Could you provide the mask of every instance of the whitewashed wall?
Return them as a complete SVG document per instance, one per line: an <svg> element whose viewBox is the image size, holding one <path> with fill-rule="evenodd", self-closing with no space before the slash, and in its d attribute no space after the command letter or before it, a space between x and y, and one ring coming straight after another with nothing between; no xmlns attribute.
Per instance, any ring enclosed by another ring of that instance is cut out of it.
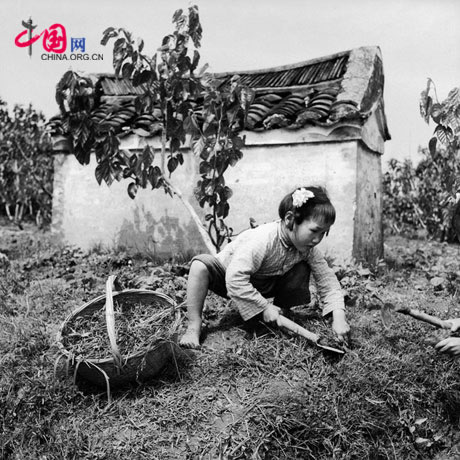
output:
<svg viewBox="0 0 460 460"><path fill-rule="evenodd" d="M104 183L99 187L94 175L95 159L91 158L90 166L81 166L71 154L56 154L55 159L55 168L52 230L65 242L87 250L101 245L106 248L126 247L135 252L141 252L162 258L177 255L187 256L198 251L204 251L205 247L190 216L178 199L173 199L162 190L140 189L135 199L129 198L127 191L128 181L116 182L109 187ZM195 202L192 194L195 181L195 166L190 155L185 155L184 165L175 172L175 181L190 202Z"/></svg>
<svg viewBox="0 0 460 460"><path fill-rule="evenodd" d="M295 187L305 185L321 185L326 187L337 212L337 220L329 235L320 245L323 252L341 262L348 262L354 255L374 260L380 255L383 244L381 230L381 207L375 205L381 202L380 155L360 146L361 142L355 139L344 141L332 141L301 131L276 130L269 133L249 133L243 159L227 172L226 179L234 194L230 201L231 209L228 223L236 233L248 228L250 216L260 224L278 218L277 212L280 199ZM135 251L163 257L178 255L186 256L206 250L190 216L177 198L172 198L160 190L140 190L134 201L129 198L126 191L128 182L115 183L109 188L104 184L99 187L94 176L94 157L90 166L81 166L70 154L57 154L55 161L55 176L53 210L53 229L63 240L86 250L101 244L108 247L125 246ZM201 216L205 215L193 196L193 189L198 179L196 160L189 154L185 154L185 163L173 175L173 179ZM123 147L140 148L143 143L134 137ZM360 184L365 184L364 192Z"/></svg>
<svg viewBox="0 0 460 460"><path fill-rule="evenodd" d="M257 223L264 223L278 218L278 204L284 196L296 187L304 185L320 185L325 187L337 212L337 219L329 234L319 246L323 251L338 259L344 260L352 258L355 207L356 203L356 165L357 145L356 140L342 143L312 144L299 144L288 146L266 146L252 147L246 151L243 160L227 173L227 183L235 191L231 201L231 212L228 223L238 232L248 227L249 217L253 217Z"/></svg>

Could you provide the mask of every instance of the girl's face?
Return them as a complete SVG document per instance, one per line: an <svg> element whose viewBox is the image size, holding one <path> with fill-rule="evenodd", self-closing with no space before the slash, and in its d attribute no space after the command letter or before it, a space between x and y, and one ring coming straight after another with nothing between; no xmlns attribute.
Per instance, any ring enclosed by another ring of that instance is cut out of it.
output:
<svg viewBox="0 0 460 460"><path fill-rule="evenodd" d="M296 249L302 252L304 252L320 243L324 236L330 229L331 225L326 225L323 223L319 223L315 219L311 220L305 220L300 224L298 225L294 223L292 230L288 230L292 242Z"/></svg>

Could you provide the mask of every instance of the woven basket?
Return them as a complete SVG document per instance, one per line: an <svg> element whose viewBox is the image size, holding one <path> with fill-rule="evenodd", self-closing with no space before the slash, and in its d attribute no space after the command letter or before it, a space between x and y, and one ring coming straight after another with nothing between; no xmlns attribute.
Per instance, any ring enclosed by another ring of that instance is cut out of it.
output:
<svg viewBox="0 0 460 460"><path fill-rule="evenodd" d="M144 382L153 378L159 374L166 364L174 362L179 349L176 343L177 335L172 335L169 339L162 338L158 339L152 338L152 342L144 349L122 357L117 347L113 309L113 299L124 308L147 305L153 309L169 309L171 313L171 321L172 329L177 329L180 323L180 314L174 301L164 294L149 290L141 290L135 289L112 292L112 287L115 277L111 276L107 282L107 292L80 307L69 315L63 323L57 335L57 343L62 354L70 365L69 369L73 370L74 378L81 377L99 386L105 386L110 396L110 389L136 382ZM91 316L96 310L106 309L106 317L108 334L110 339L112 357L104 359L94 359L90 356L77 356L64 345L66 336L70 333L72 325L77 318L84 316Z"/></svg>

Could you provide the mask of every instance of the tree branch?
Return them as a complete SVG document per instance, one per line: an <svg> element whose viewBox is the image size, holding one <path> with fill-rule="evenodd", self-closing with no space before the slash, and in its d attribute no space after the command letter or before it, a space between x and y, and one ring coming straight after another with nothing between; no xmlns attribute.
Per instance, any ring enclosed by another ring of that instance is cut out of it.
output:
<svg viewBox="0 0 460 460"><path fill-rule="evenodd" d="M199 232L208 250L211 255L216 255L217 253L216 249L206 229L202 223L200 218L194 209L188 201L183 196L180 190L173 185L170 181L163 176L163 180L164 180L167 186L180 200L186 208L190 214L193 220L197 226Z"/></svg>

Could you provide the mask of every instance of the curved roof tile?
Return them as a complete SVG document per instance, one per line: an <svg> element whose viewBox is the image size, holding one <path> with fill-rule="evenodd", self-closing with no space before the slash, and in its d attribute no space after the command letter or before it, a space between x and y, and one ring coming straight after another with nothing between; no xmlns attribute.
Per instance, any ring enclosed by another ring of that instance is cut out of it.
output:
<svg viewBox="0 0 460 460"><path fill-rule="evenodd" d="M241 83L255 89L256 95L248 113L248 120L245 129L254 130L264 130L282 127L298 128L310 124L332 125L344 120L354 119L361 122L367 118L373 110L382 110L383 130L382 137L386 140L390 138L383 109L383 68L379 47L364 47L291 65L253 71L231 72L213 74L223 85L230 81L235 75L239 75ZM134 106L134 98L142 93L141 87L134 87L129 79L118 78L111 74L99 74L94 76L97 82L96 89L100 102L93 111L92 118L103 126L114 127L118 132L142 129L141 135L155 135L161 127L161 112L155 108L152 114L137 115ZM54 117L49 124L52 132L60 132L59 117Z"/></svg>

